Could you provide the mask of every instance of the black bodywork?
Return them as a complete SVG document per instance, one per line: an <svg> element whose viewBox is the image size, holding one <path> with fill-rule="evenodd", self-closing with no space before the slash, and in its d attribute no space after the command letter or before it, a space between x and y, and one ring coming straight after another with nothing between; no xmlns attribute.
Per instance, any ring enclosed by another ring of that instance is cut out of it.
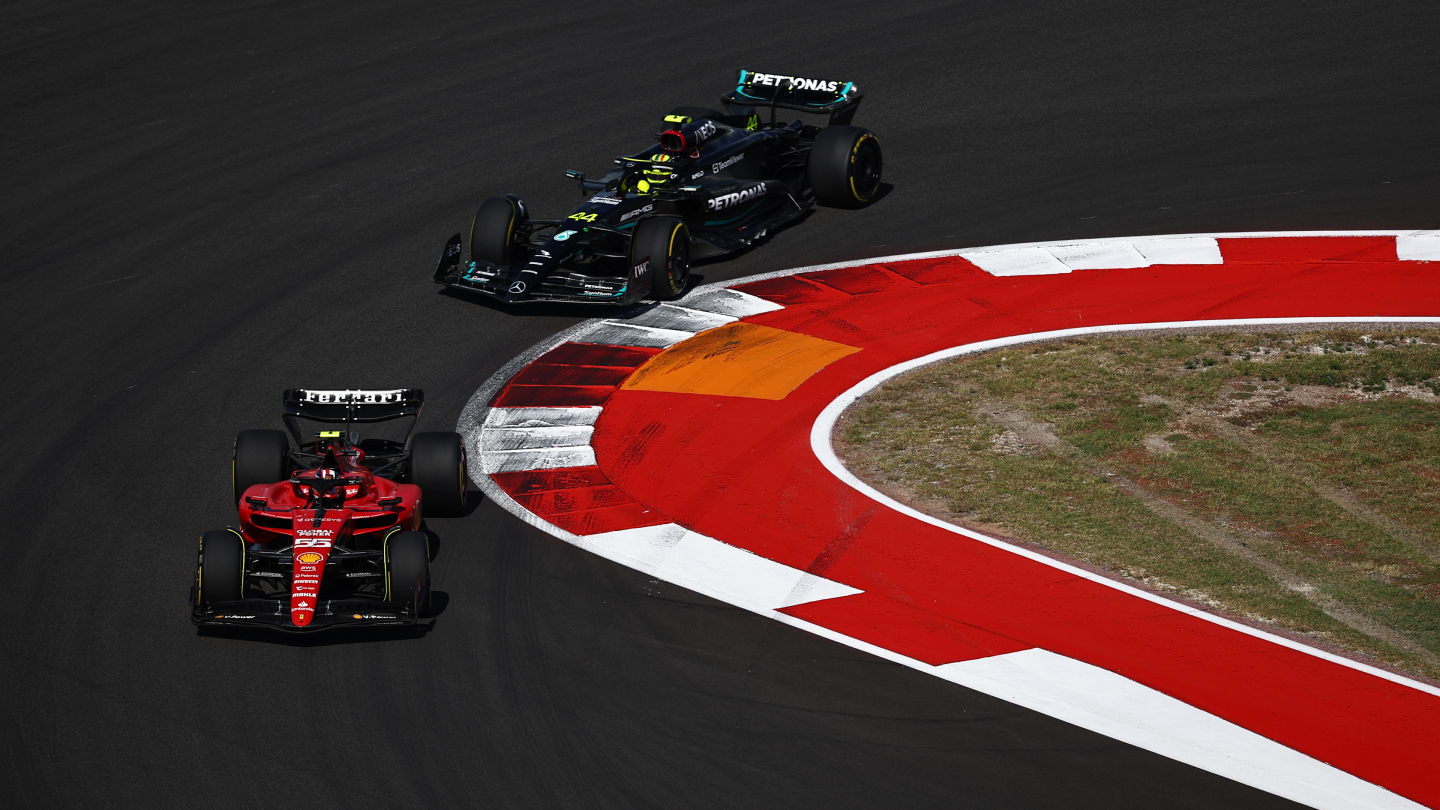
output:
<svg viewBox="0 0 1440 810"><path fill-rule="evenodd" d="M373 474L399 481L408 481L410 476L409 439L424 402L424 391L417 388L369 391L287 389L282 393L283 423L295 446L288 452L291 469L311 469L321 463L330 441L316 439L314 431L306 430L306 422L339 427L342 440L355 443L364 453L364 464ZM360 436L350 428L355 425L375 425L380 423L390 423L394 426L384 435Z"/></svg>
<svg viewBox="0 0 1440 810"><path fill-rule="evenodd" d="M807 180L807 158L820 128L797 120L777 122L777 109L827 115L831 126L849 124L862 98L853 82L803 80L765 83L780 77L740 69L735 90L721 98L725 113L665 116L659 144L631 155L619 157L603 177L593 180L576 171L566 171L590 197L564 219L531 219L518 197L511 196L522 215L513 240L521 249L509 266L462 257L462 236L452 236L434 273L434 282L512 303L542 301L628 305L648 295L652 277L627 262L631 233L643 217L670 216L683 218L691 237L690 257L699 260L731 254L751 246L771 232L808 214L816 205ZM645 180L663 169L671 174L667 182L646 189ZM684 152L666 150L666 137L681 136Z"/></svg>

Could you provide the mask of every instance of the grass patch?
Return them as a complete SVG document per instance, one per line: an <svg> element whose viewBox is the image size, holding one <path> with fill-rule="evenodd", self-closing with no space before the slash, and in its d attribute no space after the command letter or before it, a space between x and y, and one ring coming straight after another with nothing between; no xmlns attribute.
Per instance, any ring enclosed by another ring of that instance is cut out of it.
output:
<svg viewBox="0 0 1440 810"><path fill-rule="evenodd" d="M1256 624L1282 627L1431 679L1440 679L1440 399L1440 336L1427 330L1270 332L1220 332L1072 339L1011 348L936 364L887 382L848 410L837 427L836 444L850 469L885 489L956 522L980 525L1075 557Z"/></svg>

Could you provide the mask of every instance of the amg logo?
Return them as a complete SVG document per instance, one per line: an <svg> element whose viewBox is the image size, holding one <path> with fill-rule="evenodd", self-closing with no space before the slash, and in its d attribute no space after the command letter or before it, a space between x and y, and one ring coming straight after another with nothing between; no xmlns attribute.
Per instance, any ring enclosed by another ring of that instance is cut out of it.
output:
<svg viewBox="0 0 1440 810"><path fill-rule="evenodd" d="M720 210L758 198L766 194L767 188L763 185L756 185L739 191L721 195L712 199L707 202L707 210L712 211Z"/></svg>
<svg viewBox="0 0 1440 810"><path fill-rule="evenodd" d="M635 217L655 209L653 203L628 212L622 215L619 219L620 222L624 222Z"/></svg>
<svg viewBox="0 0 1440 810"><path fill-rule="evenodd" d="M789 89L796 90L837 92L840 82L819 80L798 77L756 73L751 80L752 84L772 86L788 83Z"/></svg>

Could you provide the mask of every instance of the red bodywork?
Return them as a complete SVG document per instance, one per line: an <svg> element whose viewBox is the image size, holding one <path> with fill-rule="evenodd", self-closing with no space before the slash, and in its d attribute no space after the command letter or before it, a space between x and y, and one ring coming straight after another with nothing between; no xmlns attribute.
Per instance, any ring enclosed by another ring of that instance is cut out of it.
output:
<svg viewBox="0 0 1440 810"><path fill-rule="evenodd" d="M364 451L351 446L334 450L334 461L319 468L294 474L288 481L250 486L239 502L240 529L247 542L269 544L288 541L293 547L293 575L291 591L291 625L304 628L312 621L329 555L334 545L347 546L346 539L375 533L374 544L378 546L384 534L394 530L418 530L421 519L421 490L417 485L397 483L373 474L364 465ZM334 478L342 480L322 506L310 481L327 483Z"/></svg>

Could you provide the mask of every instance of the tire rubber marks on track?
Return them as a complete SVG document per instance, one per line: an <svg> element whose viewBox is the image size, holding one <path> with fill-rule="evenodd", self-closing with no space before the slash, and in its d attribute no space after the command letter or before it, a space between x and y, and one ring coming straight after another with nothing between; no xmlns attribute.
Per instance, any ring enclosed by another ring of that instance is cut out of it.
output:
<svg viewBox="0 0 1440 810"><path fill-rule="evenodd" d="M1318 807L1364 808L1410 805L1391 794L1253 732L1107 670L1041 649L1028 650L934 667L934 674L963 686L1022 705L1113 738Z"/></svg>
<svg viewBox="0 0 1440 810"><path fill-rule="evenodd" d="M771 610L798 606L817 601L858 594L859 590L779 563L670 523L662 525L611 532L583 537L580 544L585 548L602 547L615 556L627 559L627 564L683 587L751 609Z"/></svg>
<svg viewBox="0 0 1440 810"><path fill-rule="evenodd" d="M569 334L570 339L538 356L499 390L485 414L477 443L484 473L517 505L540 519L552 533L558 528L570 542L614 561L703 594L756 611L770 611L860 593L857 589L787 566L682 527L615 487L597 465L589 440L602 410L599 405L623 380L656 355L657 349L733 323L739 318L780 309L778 305L739 291L717 289L692 292L683 306L662 303L629 322L600 321ZM782 338L787 360L812 366L826 356L843 356L857 349L780 330L767 330ZM752 381L748 390L771 391L776 384ZM749 354L752 364L764 364L774 357ZM778 398L809 374L780 391Z"/></svg>
<svg viewBox="0 0 1440 810"><path fill-rule="evenodd" d="M1418 261L1440 261L1440 233L1431 232L1417 234L1401 235L1396 238L1396 246L1397 258L1401 260Z"/></svg>
<svg viewBox="0 0 1440 810"><path fill-rule="evenodd" d="M474 399L460 427L478 443L487 473L505 467L481 486L522 519L604 557L834 640L1255 786L1322 807L1415 806L1397 795L1111 671L976 627L889 614L919 609L781 564L691 530L631 499L595 465L593 451L572 442L587 440L600 406L619 389L754 396L765 387L733 383L713 391L707 351L696 352L680 341L711 342L740 358L742 341L724 341L727 332L745 333L751 325L734 320L795 305L836 302L897 286L976 282L988 276L1054 275L1078 270L1257 262L1325 263L1440 259L1440 233L1330 233L1302 235L1200 235L1024 245L881 258L862 263L806 268L750 279L733 289L703 287L676 304L660 305L630 322L597 320L566 332L565 340L638 346L557 346L550 353L639 352L589 375L583 368L542 370L540 381L526 371L499 390L482 428ZM555 469L565 451L587 460L580 467ZM534 361L532 367L568 365L547 354ZM882 649L864 638L887 639ZM799 378L807 380L823 363Z"/></svg>
<svg viewBox="0 0 1440 810"><path fill-rule="evenodd" d="M620 563L697 592L756 611L770 611L860 593L858 589L773 561L670 522L664 515L637 502L613 485L597 466L575 468L498 473L491 478L516 504L545 521L552 534L557 527L569 542Z"/></svg>
<svg viewBox="0 0 1440 810"><path fill-rule="evenodd" d="M751 397L776 400L782 399L825 366L859 350L855 347L794 332L743 322L712 329L658 355L639 368L619 386L625 389Z"/></svg>

